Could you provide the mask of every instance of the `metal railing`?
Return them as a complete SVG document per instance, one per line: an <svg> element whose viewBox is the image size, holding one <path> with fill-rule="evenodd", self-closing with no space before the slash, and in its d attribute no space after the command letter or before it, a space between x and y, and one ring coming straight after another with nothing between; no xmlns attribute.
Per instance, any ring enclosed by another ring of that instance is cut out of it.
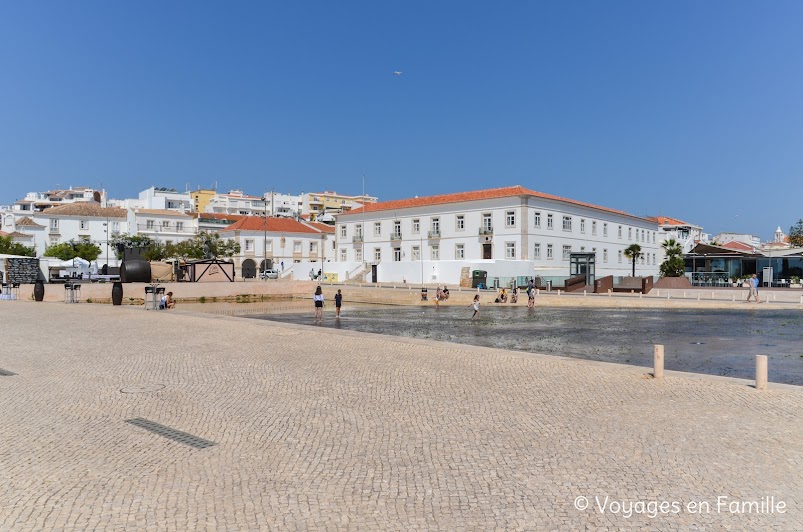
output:
<svg viewBox="0 0 803 532"><path fill-rule="evenodd" d="M402 240L402 234L400 233L393 233L389 236L392 241L396 240L394 241Z"/></svg>
<svg viewBox="0 0 803 532"><path fill-rule="evenodd" d="M432 231L428 231L428 238L432 239L435 238L440 238L441 236L441 232L438 230L430 230Z"/></svg>
<svg viewBox="0 0 803 532"><path fill-rule="evenodd" d="M363 242L363 237L362 235L352 236L352 242L355 243L359 243Z"/></svg>
<svg viewBox="0 0 803 532"><path fill-rule="evenodd" d="M481 227L479 230L479 234L480 236L487 235L493 235L493 228L491 227Z"/></svg>

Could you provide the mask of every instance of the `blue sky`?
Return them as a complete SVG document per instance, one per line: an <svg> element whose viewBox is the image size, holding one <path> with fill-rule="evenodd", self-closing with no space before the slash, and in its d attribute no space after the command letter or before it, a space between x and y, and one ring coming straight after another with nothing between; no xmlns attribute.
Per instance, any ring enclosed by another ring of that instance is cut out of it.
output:
<svg viewBox="0 0 803 532"><path fill-rule="evenodd" d="M520 184L527 187L638 214L663 214L705 226L705 230L749 232L768 238L779 224L785 231L803 215L803 31L803 2L641 2L191 2L16 2L0 0L0 203L9 204L29 191L71 186L104 186L112 197L132 197L148 186L237 188L256 195L270 189L291 193L327 189L359 194L365 174L367 192L388 199Z"/></svg>

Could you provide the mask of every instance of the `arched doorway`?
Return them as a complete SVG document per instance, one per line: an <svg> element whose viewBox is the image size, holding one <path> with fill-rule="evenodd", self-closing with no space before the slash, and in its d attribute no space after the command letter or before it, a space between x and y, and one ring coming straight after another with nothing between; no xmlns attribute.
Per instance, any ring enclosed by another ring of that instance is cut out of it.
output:
<svg viewBox="0 0 803 532"><path fill-rule="evenodd" d="M247 279L256 277L256 265L253 259L247 259L243 261L241 268L242 270L242 276Z"/></svg>
<svg viewBox="0 0 803 532"><path fill-rule="evenodd" d="M263 259L260 263L259 271L262 272L268 269L272 269L274 268L272 259Z"/></svg>

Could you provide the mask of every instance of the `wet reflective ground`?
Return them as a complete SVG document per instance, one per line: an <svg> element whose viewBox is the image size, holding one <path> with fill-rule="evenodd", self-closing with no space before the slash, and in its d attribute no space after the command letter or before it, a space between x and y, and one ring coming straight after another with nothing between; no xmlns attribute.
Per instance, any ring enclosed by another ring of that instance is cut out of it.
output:
<svg viewBox="0 0 803 532"><path fill-rule="evenodd" d="M572 308L537 308L531 311L525 308L487 304L482 307L482 321L470 322L472 311L469 307L391 307L369 306L345 309L339 321L334 318L334 309L327 308L321 326L368 332L469 344L652 367L653 344L665 344L665 369L754 379L754 354L769 354L769 380L773 382L803 385L803 312L790 310L679 310ZM265 314L251 317L291 323L314 325L311 307L302 313Z"/></svg>

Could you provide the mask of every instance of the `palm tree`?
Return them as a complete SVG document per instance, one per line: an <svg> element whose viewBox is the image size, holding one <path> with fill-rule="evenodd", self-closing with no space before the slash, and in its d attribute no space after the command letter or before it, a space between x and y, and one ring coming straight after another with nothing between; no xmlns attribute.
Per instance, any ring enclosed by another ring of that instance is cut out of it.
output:
<svg viewBox="0 0 803 532"><path fill-rule="evenodd" d="M641 250L641 246L637 244L633 244L624 250L624 254L628 259L632 260L632 276L635 277L635 271L636 263L637 259L643 255Z"/></svg>
<svg viewBox="0 0 803 532"><path fill-rule="evenodd" d="M680 277L684 275L685 265L682 256L682 246L674 239L668 239L662 243L666 258L659 268L663 277Z"/></svg>
<svg viewBox="0 0 803 532"><path fill-rule="evenodd" d="M682 249L680 244L674 239L670 238L661 244L667 258L673 258L682 254Z"/></svg>

